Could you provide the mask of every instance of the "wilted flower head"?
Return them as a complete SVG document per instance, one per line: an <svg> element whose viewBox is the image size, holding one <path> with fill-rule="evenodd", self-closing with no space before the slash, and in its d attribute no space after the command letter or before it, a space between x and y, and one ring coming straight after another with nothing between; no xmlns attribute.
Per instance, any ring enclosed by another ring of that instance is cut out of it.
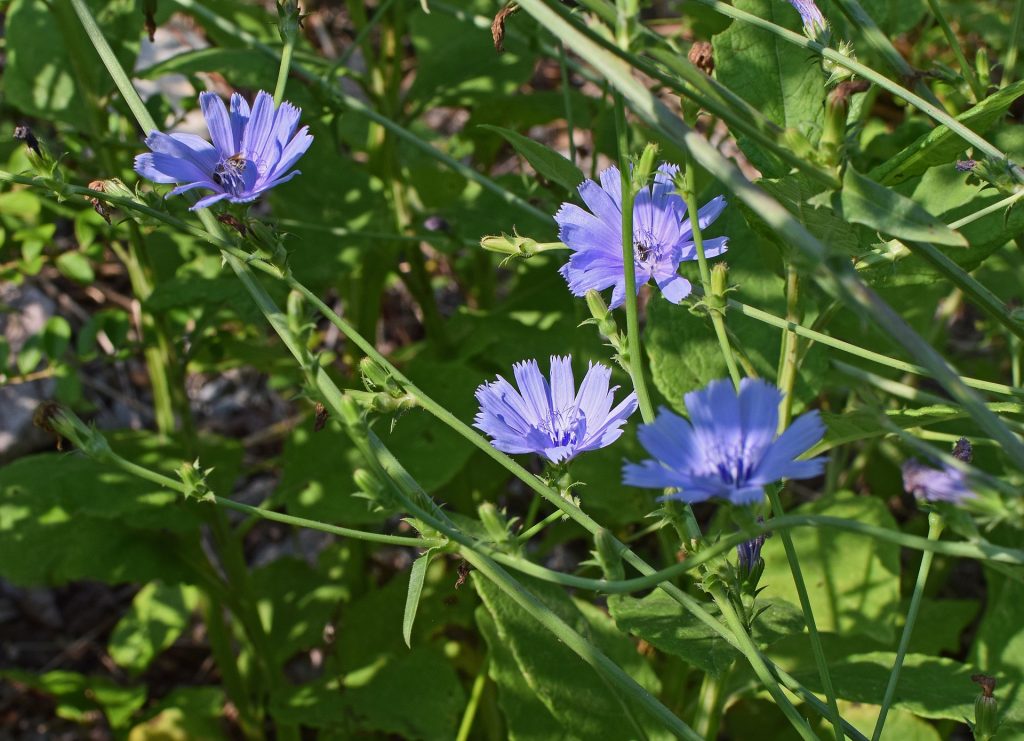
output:
<svg viewBox="0 0 1024 741"><path fill-rule="evenodd" d="M560 270L574 296L584 296L589 289L603 290L613 286L610 308L618 308L625 300L625 272L622 247L621 181L619 169L611 167L600 173L600 185L588 178L579 187L579 192L589 211L565 202L554 217L560 228L559 237L573 252L569 261ZM685 201L675 193L672 178L679 168L665 163L658 168L653 185L642 188L635 197L633 212L633 245L636 288L653 279L669 302L678 303L691 292L691 283L677 274L679 263L697 258ZM727 201L720 195L699 210L699 225L702 230L712 223L724 209ZM727 250L727 237L703 240L705 256L715 257Z"/></svg>
<svg viewBox="0 0 1024 741"><path fill-rule="evenodd" d="M237 203L249 202L276 185L286 182L300 172L291 168L310 146L313 138L305 125L296 132L301 111L287 101L275 108L272 95L260 90L251 109L243 97L236 92L231 98L230 114L221 99L215 93L203 92L199 99L213 143L191 134L151 132L145 141L151 152L136 156L135 171L144 177L158 183L178 183L168 197L201 187L214 192L191 206L192 210L204 208L224 199Z"/></svg>
<svg viewBox="0 0 1024 741"><path fill-rule="evenodd" d="M604 447L618 439L622 433L622 426L637 407L637 396L632 392L613 409L613 396L618 387L608 388L612 370L603 365L591 363L577 393L575 388L570 357L552 356L550 360L551 385L541 374L536 360L526 360L514 365L513 370L518 390L502 377L478 387L475 394L481 408L475 419L475 426L490 436L494 447L507 453L538 453L555 463L567 461L579 453Z"/></svg>
<svg viewBox="0 0 1024 741"><path fill-rule="evenodd" d="M812 39L822 32L827 31L828 27L827 21L816 4L814 0L789 0L791 4L799 13L803 22L805 31Z"/></svg>
<svg viewBox="0 0 1024 741"><path fill-rule="evenodd" d="M783 393L763 380L743 379L738 395L729 380L712 381L705 389L684 396L690 422L662 407L654 422L640 427L639 440L654 458L638 464L627 463L624 468L624 484L647 488L676 488L680 491L668 497L692 503L718 497L741 505L757 503L763 495L763 487L784 478L805 479L821 474L825 459L795 460L822 438L825 428L816 411L801 415L777 438L778 408Z"/></svg>
<svg viewBox="0 0 1024 741"><path fill-rule="evenodd" d="M976 495L970 489L963 472L946 464L940 469L933 468L911 458L902 465L902 476L905 490L920 500L958 503Z"/></svg>

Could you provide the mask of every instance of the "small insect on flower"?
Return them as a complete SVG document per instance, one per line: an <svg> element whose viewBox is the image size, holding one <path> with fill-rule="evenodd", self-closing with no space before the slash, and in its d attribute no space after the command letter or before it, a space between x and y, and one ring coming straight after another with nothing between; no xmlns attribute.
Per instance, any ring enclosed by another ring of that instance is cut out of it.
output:
<svg viewBox="0 0 1024 741"><path fill-rule="evenodd" d="M493 447L507 453L538 453L554 463L566 462L580 453L608 446L621 436L623 425L637 407L637 396L631 392L613 409L613 399L617 386L609 388L611 369L598 363L590 365L577 394L573 376L570 357L552 356L550 360L551 385L541 373L536 359L515 363L513 370L518 390L501 376L478 387L475 395L481 406L473 425L491 437Z"/></svg>
<svg viewBox="0 0 1024 741"><path fill-rule="evenodd" d="M137 155L134 168L141 176L158 183L176 183L168 196L177 195L198 188L214 191L192 206L193 210L207 207L221 200L242 203L253 201L266 191L293 178L301 172L291 169L310 146L313 139L305 125L296 131L301 110L286 101L275 107L272 96L264 91L259 91L252 107L238 93L232 94L229 113L222 100L215 93L203 92L199 98L213 144L193 134L151 132L145 141L151 152Z"/></svg>
<svg viewBox="0 0 1024 741"><path fill-rule="evenodd" d="M625 266L623 257L620 171L613 166L600 173L600 185L588 178L579 187L579 192L589 211L565 202L554 217L560 228L558 237L574 253L560 271L575 296L584 296L588 290L613 288L610 307L617 308L625 302ZM691 293L691 283L677 273L680 262L698 259L685 201L674 190L673 177L679 168L664 162L659 168L652 185L642 188L635 197L633 212L633 244L636 289L653 279L667 300L678 303ZM700 229L705 229L718 217L726 205L725 197L718 196L698 211ZM706 257L715 257L727 251L727 237L702 240Z"/></svg>
<svg viewBox="0 0 1024 741"><path fill-rule="evenodd" d="M663 407L654 422L640 427L638 435L641 443L654 458L637 464L627 463L624 468L624 484L643 488L678 489L666 497L692 503L717 497L742 506L761 501L765 486L783 479L805 479L820 475L825 459L795 460L823 438L825 428L816 411L801 415L777 438L778 409L783 393L763 380L743 379L738 395L729 379L713 381L704 389L686 394L685 401L690 418L689 422Z"/></svg>

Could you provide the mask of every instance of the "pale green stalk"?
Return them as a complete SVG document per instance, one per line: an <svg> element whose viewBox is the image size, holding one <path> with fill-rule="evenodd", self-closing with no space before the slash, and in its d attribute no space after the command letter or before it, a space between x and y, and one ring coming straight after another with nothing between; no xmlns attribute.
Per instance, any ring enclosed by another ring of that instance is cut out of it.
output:
<svg viewBox="0 0 1024 741"><path fill-rule="evenodd" d="M897 651L895 662L886 688L881 708L872 737L872 741L879 741L881 736L887 714L893 699L901 670L918 615L933 557L932 551L925 551L922 557L905 624ZM941 515L933 511L928 517L929 524L928 539L935 541L939 539L944 525Z"/></svg>
<svg viewBox="0 0 1024 741"><path fill-rule="evenodd" d="M519 542L524 543L545 529L549 525L556 522L566 515L560 510L555 510L542 520L536 523L516 537Z"/></svg>
<svg viewBox="0 0 1024 741"><path fill-rule="evenodd" d="M797 333L790 329L788 325L798 326L801 320L799 309L799 274L791 259L787 263L786 296L787 300L787 328L783 335L777 386L782 393L779 409L778 434L781 434L789 425L791 419L795 384L798 373L799 358Z"/></svg>
<svg viewBox="0 0 1024 741"><path fill-rule="evenodd" d="M726 698L725 687L732 668L719 674L707 672L702 679L693 724L694 731L707 741L714 741L718 736L718 730Z"/></svg>
<svg viewBox="0 0 1024 741"><path fill-rule="evenodd" d="M937 0L928 0L929 7L939 24L945 36L948 43L956 58L962 74L970 87L976 102L980 102L985 96L985 92L981 85L973 68L966 58L960 46L960 42L947 21Z"/></svg>
<svg viewBox="0 0 1024 741"><path fill-rule="evenodd" d="M1004 63L1004 74L1001 84L1002 88L1009 85L1016 76L1016 68L1022 37L1024 33L1024 0L1016 0L1013 18L1010 27L1010 37Z"/></svg>
<svg viewBox="0 0 1024 741"><path fill-rule="evenodd" d="M768 690L776 704L785 715L800 737L808 741L818 741L805 718L799 713L781 687L770 673L760 652L747 633L746 629L725 593L721 585L716 583L710 587L710 593L718 606L726 623L738 640L738 648L748 660L756 676Z"/></svg>
<svg viewBox="0 0 1024 741"><path fill-rule="evenodd" d="M833 725L836 741L843 741L844 736L842 721L837 702L837 697L832 681L820 636L813 613L812 607L797 553L790 534L787 530L780 530L780 535L797 591L802 613L805 620L816 665L830 712L830 719ZM769 524L786 515L776 487L772 485L765 488L773 511L773 517Z"/></svg>
<svg viewBox="0 0 1024 741"><path fill-rule="evenodd" d="M283 100L292 59L295 43L294 37L290 36L285 40L281 53L281 56L277 80L274 92L274 100L275 106L279 106Z"/></svg>
<svg viewBox="0 0 1024 741"><path fill-rule="evenodd" d="M706 299L713 296L711 275L705 254L696 195L696 173L694 165L687 151L684 177L685 187L683 197L686 204L689 221L698 262L701 279ZM720 348L734 386L738 392L742 380L726 330L725 319L719 307L709 307L708 310Z"/></svg>
<svg viewBox="0 0 1024 741"><path fill-rule="evenodd" d="M621 189L621 236L624 271L625 303L630 373L637 396L642 418L646 424L654 420L654 411L644 376L642 350L640 337L635 269L633 216L635 192L633 186L629 156L624 106L621 97L616 96L615 116Z"/></svg>
<svg viewBox="0 0 1024 741"><path fill-rule="evenodd" d="M489 661L485 658L474 681L469 698L458 729L455 741L468 741L472 730L477 710L487 682Z"/></svg>
<svg viewBox="0 0 1024 741"><path fill-rule="evenodd" d="M561 78L561 83L565 112L570 159L574 166L577 161L577 151L574 139L575 126L571 96L572 91L570 82L568 61L564 45L558 41L557 45Z"/></svg>

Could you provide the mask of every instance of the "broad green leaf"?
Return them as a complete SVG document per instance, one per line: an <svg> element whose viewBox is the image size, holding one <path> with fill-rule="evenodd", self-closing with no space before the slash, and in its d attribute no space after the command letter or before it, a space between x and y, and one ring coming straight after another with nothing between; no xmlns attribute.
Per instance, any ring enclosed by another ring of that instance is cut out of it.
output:
<svg viewBox="0 0 1024 741"><path fill-rule="evenodd" d="M494 623L499 638L508 648L527 684L555 719L561 723L566 733L583 738L606 736L613 738L634 738L638 733L623 711L621 696L617 696L595 671L492 583L473 573L473 583ZM530 590L571 627L590 639L599 648L620 661L628 655L631 663L622 667L648 688L653 677L626 637L611 631L591 627L591 620L608 622L603 613L587 609L586 614L559 588L529 580L523 580ZM663 738L667 733L641 708L631 704L630 711L651 738Z"/></svg>
<svg viewBox="0 0 1024 741"><path fill-rule="evenodd" d="M894 184L923 173L931 167L944 164L951 166L955 158L964 151L967 146L960 137L944 126L939 125L920 138L897 155L871 170L869 176L873 180L886 185ZM984 134L1004 117L1012 103L1024 94L1024 79L999 90L958 117L957 121L979 134Z"/></svg>
<svg viewBox="0 0 1024 741"><path fill-rule="evenodd" d="M135 596L129 610L115 626L108 643L108 654L123 668L134 674L142 672L158 654L172 645L189 624L198 599L198 591L193 587L182 584L164 584L160 582L151 582L143 587Z"/></svg>
<svg viewBox="0 0 1024 741"><path fill-rule="evenodd" d="M85 255L77 251L71 251L63 253L56 258L56 266L61 273L72 280L82 284L91 284L95 279L95 273L89 260Z"/></svg>
<svg viewBox="0 0 1024 741"><path fill-rule="evenodd" d="M165 697L153 708L147 710L151 717L147 720L134 726L128 733L128 741L219 741L229 738L222 724L225 701L224 692L219 686L178 687Z"/></svg>
<svg viewBox="0 0 1024 741"><path fill-rule="evenodd" d="M797 552L816 622L820 630L868 635L877 640L889 640L893 637L896 612L900 603L900 546L876 541L857 534L824 529L796 529L790 531ZM792 514L828 515L893 529L898 527L883 502L876 498L843 492L834 496L807 504L792 510ZM799 605L799 599L781 539L774 536L767 541L762 552L766 567L760 583L764 588L763 596L768 599L780 599Z"/></svg>
<svg viewBox="0 0 1024 741"><path fill-rule="evenodd" d="M13 0L6 15L5 32L7 57L3 77L6 102L24 113L49 121L59 121L88 131L99 125L100 117L97 100L114 87L68 2L53 4L38 0ZM131 70L138 47L139 23L135 0L88 0L88 4L122 65Z"/></svg>
<svg viewBox="0 0 1024 741"><path fill-rule="evenodd" d="M813 147L821 136L825 98L825 75L817 58L810 54L801 53L781 38L769 32L739 21L733 21L727 29L712 38L716 78L778 125L799 132ZM786 0L735 0L735 7L800 33L800 17ZM751 162L767 177L782 177L789 169L759 150L757 145L741 136L736 139Z"/></svg>
<svg viewBox="0 0 1024 741"><path fill-rule="evenodd" d="M608 600L609 610L619 628L646 641L660 650L677 656L703 672L717 676L723 676L742 655L712 629L701 622L682 606L661 590L656 590L639 599L623 595L611 595ZM759 615L754 628L754 639L762 648L787 635L803 630L803 620L798 608L784 602L759 599L757 605L766 609ZM714 603L707 603L707 608L717 619L718 611Z"/></svg>
<svg viewBox="0 0 1024 741"><path fill-rule="evenodd" d="M43 333L43 348L47 357L54 360L59 359L67 348L71 337L71 328L66 319L59 316L55 316L47 320Z"/></svg>
<svg viewBox="0 0 1024 741"><path fill-rule="evenodd" d="M55 670L40 675L14 669L0 671L0 677L20 682L54 698L56 705L55 711L57 716L75 722L87 722L92 713L101 710L114 730L124 729L132 717L145 703L147 692L145 686L121 686L104 677L85 676L71 671Z"/></svg>
<svg viewBox="0 0 1024 741"><path fill-rule="evenodd" d="M585 178L583 172L564 156L533 140L509 129L498 126L482 124L481 128L496 132L504 138L519 154L523 156L538 173L549 180L558 184L571 193L575 191L577 187Z"/></svg>
<svg viewBox="0 0 1024 741"><path fill-rule="evenodd" d="M565 734L564 728L530 687L509 646L499 634L493 618L484 606L480 606L476 613L477 626L487 643L489 677L498 687L498 702L504 715L509 741L526 741L562 738Z"/></svg>
<svg viewBox="0 0 1024 741"><path fill-rule="evenodd" d="M410 576L404 613L402 631L406 645L411 649L411 635L423 588L427 569L432 558L437 549L430 548L415 560L410 570Z"/></svg>
<svg viewBox="0 0 1024 741"><path fill-rule="evenodd" d="M843 181L843 188L840 194L833 196L833 204L848 221L868 226L882 233L901 239L953 246L966 247L968 241L960 234L952 230L914 201L856 172L852 166L848 164Z"/></svg>
<svg viewBox="0 0 1024 741"><path fill-rule="evenodd" d="M942 741L943 737L935 726L907 711L892 707L887 715L880 741ZM842 718L848 721L867 737L871 738L881 707L857 703L839 701L839 708Z"/></svg>

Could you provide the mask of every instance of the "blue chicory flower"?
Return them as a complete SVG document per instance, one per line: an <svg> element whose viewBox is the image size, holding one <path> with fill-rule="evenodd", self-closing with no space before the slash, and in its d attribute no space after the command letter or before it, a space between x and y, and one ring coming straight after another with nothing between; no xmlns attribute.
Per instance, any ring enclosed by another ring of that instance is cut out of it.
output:
<svg viewBox="0 0 1024 741"><path fill-rule="evenodd" d="M618 168L611 167L600 173L600 185L588 179L579 186L579 192L589 211L565 202L554 217L560 228L559 237L573 252L569 261L560 270L574 296L584 296L589 289L603 290L613 286L610 308L620 307L625 299L625 273L622 248L621 182ZM635 278L637 288L653 279L668 300L677 304L691 292L691 283L677 274L679 263L697 258L685 201L674 191L673 177L679 168L665 163L659 167L652 186L646 186L637 193L634 203L633 224ZM699 225L702 230L712 223L725 208L726 200L720 195L699 210ZM727 237L704 239L705 256L716 257L727 250Z"/></svg>
<svg viewBox="0 0 1024 741"><path fill-rule="evenodd" d="M490 436L494 447L507 453L538 453L554 463L566 462L580 453L608 446L620 437L623 425L637 407L637 396L632 392L613 409L613 396L618 387L609 388L611 369L601 364L591 363L577 393L575 387L570 357L552 356L550 360L550 385L541 373L536 359L515 363L513 370L518 390L501 376L478 387L475 394L481 408L475 419L475 426Z"/></svg>
<svg viewBox="0 0 1024 741"><path fill-rule="evenodd" d="M914 459L909 459L902 465L902 477L905 490L920 500L959 503L976 495L969 487L964 473L951 466L945 465L939 470L921 463Z"/></svg>
<svg viewBox="0 0 1024 741"><path fill-rule="evenodd" d="M828 27L827 21L815 2L815 0L789 0L791 4L799 13L803 22L804 28L807 35L813 38L817 36L818 33L827 31Z"/></svg>
<svg viewBox="0 0 1024 741"><path fill-rule="evenodd" d="M135 171L153 182L178 184L167 197L198 188L214 191L197 201L192 210L204 208L224 199L236 203L250 202L266 191L293 178L300 171L291 169L313 142L306 125L296 132L301 110L286 101L275 108L272 95L260 90L251 108L242 96L236 93L231 96L230 114L218 95L208 92L201 93L199 100L213 143L191 134L151 132L145 141L151 152L138 155L135 160Z"/></svg>
<svg viewBox="0 0 1024 741"><path fill-rule="evenodd" d="M932 468L913 459L909 459L902 465L902 475L905 490L920 500L958 503L976 495L969 487L963 472L947 464L943 464L941 469ZM954 445L952 456L964 463L970 463L973 459L973 447L967 438L961 437Z"/></svg>
<svg viewBox="0 0 1024 741"><path fill-rule="evenodd" d="M693 503L717 497L742 506L760 501L765 486L784 478L803 479L819 475L824 468L825 458L797 461L797 457L809 449L823 437L825 428L816 411L801 415L777 438L778 408L783 393L764 381L747 378L742 381L738 396L729 380L712 381L705 389L686 394L685 400L690 422L662 407L654 422L640 427L639 440L653 458L637 464L627 463L624 468L624 484L646 488L674 488L680 491L667 497Z"/></svg>

